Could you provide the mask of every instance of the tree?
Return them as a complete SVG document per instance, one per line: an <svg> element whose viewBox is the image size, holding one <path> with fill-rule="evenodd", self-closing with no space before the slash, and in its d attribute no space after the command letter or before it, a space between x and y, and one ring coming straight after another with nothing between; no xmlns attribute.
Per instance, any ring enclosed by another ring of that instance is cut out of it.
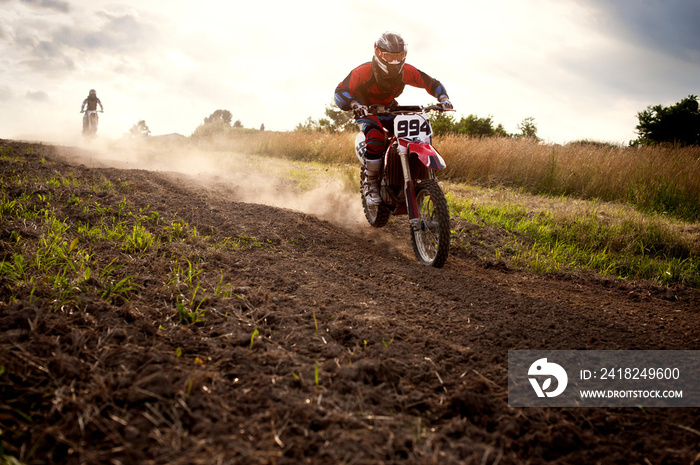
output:
<svg viewBox="0 0 700 465"><path fill-rule="evenodd" d="M230 111L226 110L217 110L209 116L204 118L204 123L207 124L214 123L222 120L224 124L228 126L231 124L232 119L232 115Z"/></svg>
<svg viewBox="0 0 700 465"><path fill-rule="evenodd" d="M500 123L494 129L493 122L493 117L491 116L481 118L472 114L457 121L452 114L440 113L432 113L429 117L433 131L436 135L459 134L476 137L508 137L510 136Z"/></svg>
<svg viewBox="0 0 700 465"><path fill-rule="evenodd" d="M683 145L700 145L700 113L697 95L692 95L669 107L660 105L650 106L645 110L637 114L639 123L636 127L636 131L639 135L638 139L632 141L630 145L651 145L661 143L677 143Z"/></svg>
<svg viewBox="0 0 700 465"><path fill-rule="evenodd" d="M352 112L348 111L344 111L339 108L333 103L326 106L325 113L329 121L329 130L333 132L357 131L357 124L354 119Z"/></svg>
<svg viewBox="0 0 700 465"><path fill-rule="evenodd" d="M298 131L316 131L334 133L349 131L358 131L358 126L354 119L352 112L340 110L334 103L327 105L325 111L326 118L322 118L315 120L310 117L303 123L298 124L295 129Z"/></svg>
<svg viewBox="0 0 700 465"><path fill-rule="evenodd" d="M493 126L492 116L480 118L475 115L471 114L467 117L462 117L455 127L457 133L471 136L482 137L490 137L494 136L499 137L507 137L508 134L500 123L495 129Z"/></svg>
<svg viewBox="0 0 700 465"><path fill-rule="evenodd" d="M296 127L295 126L295 131L303 131L307 132L315 130L317 126L317 123L310 117L308 117L304 123L298 123Z"/></svg>
<svg viewBox="0 0 700 465"><path fill-rule="evenodd" d="M242 128L243 126L241 121L240 120L236 120L234 124L233 123L233 127L238 128Z"/></svg>
<svg viewBox="0 0 700 465"><path fill-rule="evenodd" d="M434 134L439 136L457 132L456 131L455 128L456 123L453 115L445 112L432 112L429 117L431 126Z"/></svg>
<svg viewBox="0 0 700 465"><path fill-rule="evenodd" d="M519 123L517 127L520 132L517 136L519 137L530 138L538 139L537 134L537 128L535 124L535 121L533 117L525 117L521 123Z"/></svg>
<svg viewBox="0 0 700 465"><path fill-rule="evenodd" d="M232 115L230 111L218 109L209 116L204 118L204 122L196 128L192 136L205 138L214 136L227 134L231 129ZM243 127L239 119L234 123L233 127Z"/></svg>
<svg viewBox="0 0 700 465"><path fill-rule="evenodd" d="M146 124L145 120L140 120L139 122L133 125L129 132L130 135L135 138L140 137L146 137L150 135L151 131Z"/></svg>

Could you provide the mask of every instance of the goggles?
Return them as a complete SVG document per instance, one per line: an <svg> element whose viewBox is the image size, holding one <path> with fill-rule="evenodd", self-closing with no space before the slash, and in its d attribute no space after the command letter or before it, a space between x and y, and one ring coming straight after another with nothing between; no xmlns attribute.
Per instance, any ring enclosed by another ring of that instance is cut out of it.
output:
<svg viewBox="0 0 700 465"><path fill-rule="evenodd" d="M396 64L400 63L405 60L406 56L407 56L407 52L385 52L377 48L377 52L378 56L388 63L391 64Z"/></svg>

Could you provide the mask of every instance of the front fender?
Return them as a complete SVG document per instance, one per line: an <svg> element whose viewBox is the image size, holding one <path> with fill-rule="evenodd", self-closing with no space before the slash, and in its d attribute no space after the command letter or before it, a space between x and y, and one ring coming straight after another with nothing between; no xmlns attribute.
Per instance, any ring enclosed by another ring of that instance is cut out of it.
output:
<svg viewBox="0 0 700 465"><path fill-rule="evenodd" d="M399 142L402 146L407 148L409 154L411 153L415 153L420 161L427 167L434 170L442 170L446 169L446 164L444 160L433 146L425 142L416 142L400 139Z"/></svg>

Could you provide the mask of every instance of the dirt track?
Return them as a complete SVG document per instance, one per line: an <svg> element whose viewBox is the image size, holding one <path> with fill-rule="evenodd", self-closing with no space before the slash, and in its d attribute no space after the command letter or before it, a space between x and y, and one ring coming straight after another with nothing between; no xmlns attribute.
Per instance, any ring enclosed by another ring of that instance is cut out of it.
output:
<svg viewBox="0 0 700 465"><path fill-rule="evenodd" d="M102 263L121 262L140 288L128 300L107 302L90 293L77 299L75 307L55 310L40 296L20 295L14 304L4 279L0 291L0 403L0 428L6 453L31 463L218 464L234 463L317 464L422 463L437 464L612 463L700 464L700 409L622 408L510 408L507 404L507 350L518 349L700 349L700 304L695 293L669 291L644 284L574 276L546 276L514 271L501 264L485 264L467 252L455 250L442 270L421 267L412 256L406 222L400 219L378 232L365 227L351 229L291 210L241 202L237 188L226 178L204 185L196 178L170 172L88 167L81 163L81 152L43 147L41 154L25 155L27 163L1 161L3 177L23 166L30 176L49 178L58 174L88 181L102 176L127 189L99 194L100 205L115 205L124 199L133 211L149 208L159 213L161 225L181 218L213 241L231 237L255 237L256 246L216 250L203 242L172 242L143 257L127 256L120 250L92 247ZM204 276L211 279L204 322L189 325L179 322L173 288L165 284L173 258L203 262ZM10 232L17 229L26 240L39 239L27 225L0 223L0 243L5 259L11 254ZM99 197L87 187L46 187L55 199ZM69 226L97 219L56 201ZM238 295L227 299L210 293L221 275Z"/></svg>

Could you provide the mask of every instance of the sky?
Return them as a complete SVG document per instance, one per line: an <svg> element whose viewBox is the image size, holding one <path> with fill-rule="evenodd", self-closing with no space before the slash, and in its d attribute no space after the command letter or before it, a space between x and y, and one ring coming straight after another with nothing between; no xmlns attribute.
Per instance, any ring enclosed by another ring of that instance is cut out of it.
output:
<svg viewBox="0 0 700 465"><path fill-rule="evenodd" d="M310 117L317 120L332 103L335 87L355 66L371 60L374 42L385 30L400 33L408 45L408 62L440 81L447 89L458 118L469 115L488 117L514 134L524 118L534 118L538 134L545 142L562 143L585 139L624 144L636 138L637 113L652 105L673 105L689 95L700 95L700 6L699 0L405 0L399 2L311 0L199 1L171 0L0 0L0 138L65 142L80 136L82 116L78 111L89 90L95 89L105 108L100 120L100 137L120 138L142 119L154 135L177 133L188 136L216 109L226 109L246 127L288 132ZM408 88L398 100L403 104L428 104L434 100L422 89Z"/></svg>

